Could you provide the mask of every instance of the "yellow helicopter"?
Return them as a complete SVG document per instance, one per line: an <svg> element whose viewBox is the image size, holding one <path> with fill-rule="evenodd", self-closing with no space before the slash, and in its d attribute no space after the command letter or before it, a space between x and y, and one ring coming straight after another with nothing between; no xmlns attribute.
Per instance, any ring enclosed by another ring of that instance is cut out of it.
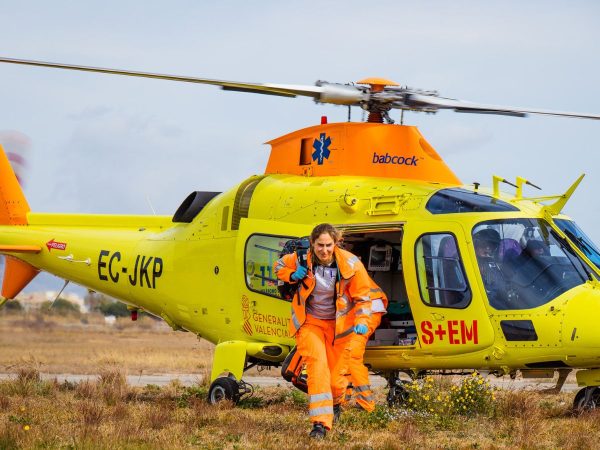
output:
<svg viewBox="0 0 600 450"><path fill-rule="evenodd" d="M569 371L576 368L580 390L573 401L576 408L594 408L600 405L600 276L600 251L570 218L560 213L584 175L561 195L528 197L522 192L531 182L519 177L513 182L494 176L491 188L463 184L415 127L393 124L389 110L436 112L440 110L520 116L535 114L600 119L599 115L486 105L442 97L436 92L406 88L386 79L368 78L351 85L318 81L315 86L247 83L3 58L0 62L215 85L227 90L292 97L307 96L319 103L361 107L370 114L366 123L326 123L299 130L270 141L271 152L264 174L252 176L225 192L192 192L171 217L32 213L5 155L0 151L0 253L7 255L2 291L2 303L15 296L42 270L128 303L134 320L139 309L163 318L174 330L188 331L216 344L209 393L211 403L225 398L236 402L251 389L242 379L244 371L255 366L281 366L295 344L289 335L290 305L271 269L289 241L308 235L316 224L329 221L344 230L344 246L358 256L390 301L387 314L369 342L364 363L388 379L390 403L404 399L401 372L415 376L430 371L451 374L480 370L500 375L550 377L559 372L558 390ZM500 183L512 185L514 192L500 192Z"/></svg>

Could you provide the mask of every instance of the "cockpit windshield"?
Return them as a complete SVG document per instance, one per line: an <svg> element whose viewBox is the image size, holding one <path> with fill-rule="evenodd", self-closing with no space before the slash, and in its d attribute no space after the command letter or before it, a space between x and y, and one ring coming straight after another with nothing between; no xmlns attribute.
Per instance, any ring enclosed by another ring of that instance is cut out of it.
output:
<svg viewBox="0 0 600 450"><path fill-rule="evenodd" d="M600 251L591 240L578 226L575 222L563 219L555 219L554 222L577 247L583 252L596 267L600 268Z"/></svg>
<svg viewBox="0 0 600 450"><path fill-rule="evenodd" d="M474 227L472 233L478 264L490 305L498 310L535 308L549 302L558 296L589 279L589 269L572 248L545 221L538 219L507 219L481 222Z"/></svg>

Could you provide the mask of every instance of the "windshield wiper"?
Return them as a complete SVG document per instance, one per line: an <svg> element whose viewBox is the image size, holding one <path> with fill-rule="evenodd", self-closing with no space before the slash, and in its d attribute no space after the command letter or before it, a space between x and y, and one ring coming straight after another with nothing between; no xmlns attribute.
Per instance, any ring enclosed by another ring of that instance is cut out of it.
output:
<svg viewBox="0 0 600 450"><path fill-rule="evenodd" d="M563 231L567 237L580 246L580 249L588 256L595 255L599 254L591 248L586 242L582 236L578 236L568 229L563 230Z"/></svg>
<svg viewBox="0 0 600 450"><path fill-rule="evenodd" d="M563 249L571 255L579 264L581 266L589 281L594 281L594 277L591 270L584 261L582 261L575 251L570 245L566 238L561 236L553 230L551 230L552 235L554 236L561 245ZM567 234L568 229L565 233Z"/></svg>

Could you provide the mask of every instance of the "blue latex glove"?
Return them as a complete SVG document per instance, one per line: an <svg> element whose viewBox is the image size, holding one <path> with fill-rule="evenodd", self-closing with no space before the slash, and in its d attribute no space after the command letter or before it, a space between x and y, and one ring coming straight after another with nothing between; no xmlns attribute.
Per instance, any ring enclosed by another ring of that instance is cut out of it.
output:
<svg viewBox="0 0 600 450"><path fill-rule="evenodd" d="M359 324L354 326L354 332L359 335L363 335L367 334L368 330L368 328L366 325L362 324Z"/></svg>
<svg viewBox="0 0 600 450"><path fill-rule="evenodd" d="M298 267L295 272L291 275L291 280L296 281L303 279L307 274L307 269L303 266L298 266Z"/></svg>

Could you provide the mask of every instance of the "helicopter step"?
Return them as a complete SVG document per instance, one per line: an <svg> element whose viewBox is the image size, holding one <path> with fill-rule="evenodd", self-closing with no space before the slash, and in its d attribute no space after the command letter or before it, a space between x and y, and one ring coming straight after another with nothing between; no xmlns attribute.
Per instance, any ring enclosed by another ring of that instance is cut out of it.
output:
<svg viewBox="0 0 600 450"><path fill-rule="evenodd" d="M231 341L220 342L216 347L211 374L211 384L208 395L208 400L212 404L225 400L232 401L235 405L246 395L253 395L253 386L241 380L243 373L253 367L269 365L278 366L289 353L289 347L282 345L263 342Z"/></svg>

